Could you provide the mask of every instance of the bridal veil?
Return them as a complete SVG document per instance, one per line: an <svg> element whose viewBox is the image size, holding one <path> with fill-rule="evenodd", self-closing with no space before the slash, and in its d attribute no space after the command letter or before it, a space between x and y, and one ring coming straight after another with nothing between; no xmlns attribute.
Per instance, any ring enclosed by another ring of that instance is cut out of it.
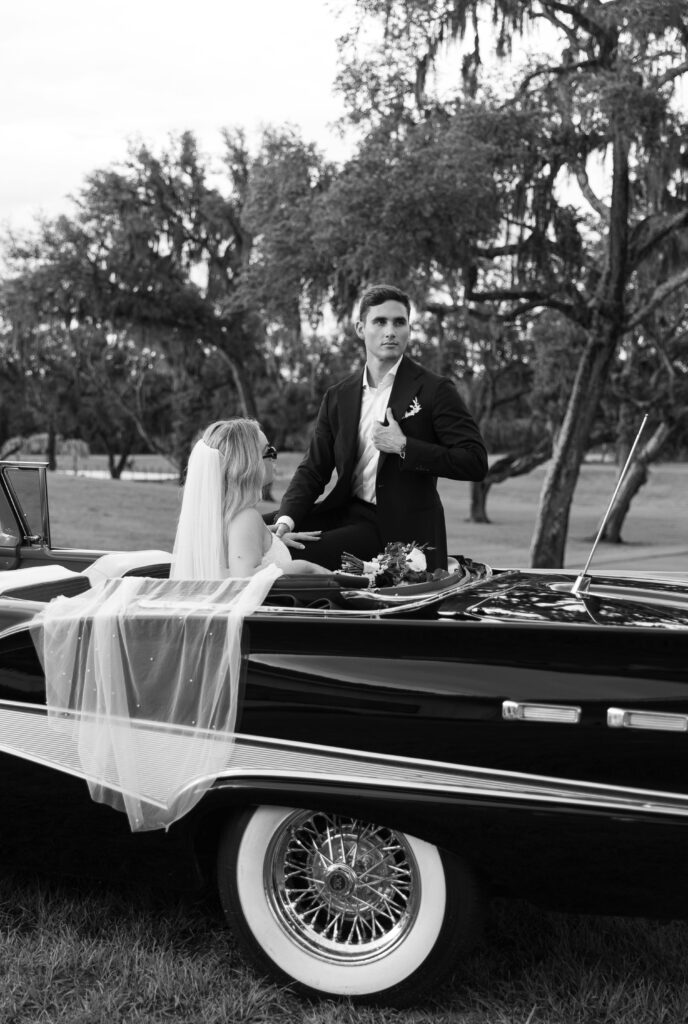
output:
<svg viewBox="0 0 688 1024"><path fill-rule="evenodd" d="M222 512L222 468L220 451L199 440L193 448L188 462L186 479L173 551L170 579L219 580L228 576L227 559Z"/></svg>
<svg viewBox="0 0 688 1024"><path fill-rule="evenodd" d="M231 764L241 675L243 618L258 609L281 570L271 564L249 578L217 581L162 580L138 577L109 580L75 597L54 599L32 622L32 636L45 671L48 723L61 734L53 745L55 766L85 778L93 798L127 813L132 831L166 827L188 812L198 802L220 772Z"/></svg>

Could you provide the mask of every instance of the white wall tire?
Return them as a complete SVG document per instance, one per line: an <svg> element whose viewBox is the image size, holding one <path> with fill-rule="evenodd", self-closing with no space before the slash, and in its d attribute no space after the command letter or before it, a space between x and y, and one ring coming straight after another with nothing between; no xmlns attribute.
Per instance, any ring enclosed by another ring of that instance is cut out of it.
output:
<svg viewBox="0 0 688 1024"><path fill-rule="evenodd" d="M226 916L254 962L282 981L287 980L310 994L405 1006L451 967L459 945L466 946L467 929L473 931L479 915L477 889L468 872L463 871L460 900L464 914L460 921L455 913L457 870L435 846L409 835L350 818L289 808L262 806L229 823L222 836L218 854L218 884Z"/></svg>

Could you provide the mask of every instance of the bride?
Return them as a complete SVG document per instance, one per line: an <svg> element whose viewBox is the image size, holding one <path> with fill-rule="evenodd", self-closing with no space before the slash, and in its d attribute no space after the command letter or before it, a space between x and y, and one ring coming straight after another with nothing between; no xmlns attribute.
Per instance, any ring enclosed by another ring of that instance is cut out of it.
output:
<svg viewBox="0 0 688 1024"><path fill-rule="evenodd" d="M312 562L292 558L289 547L267 528L257 507L264 485L272 482L277 451L269 444L257 421L237 418L212 423L191 451L174 547L170 575L171 579L217 579L250 577L269 565L275 565L287 574L328 574L328 570ZM302 540L319 540L319 531L312 533L292 533L284 536L295 547L300 547Z"/></svg>

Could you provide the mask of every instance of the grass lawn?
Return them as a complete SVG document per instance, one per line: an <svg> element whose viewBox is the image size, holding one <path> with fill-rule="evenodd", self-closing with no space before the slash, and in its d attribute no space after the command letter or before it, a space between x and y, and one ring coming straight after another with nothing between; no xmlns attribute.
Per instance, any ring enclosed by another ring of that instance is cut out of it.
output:
<svg viewBox="0 0 688 1024"><path fill-rule="evenodd" d="M262 979L247 968L213 901L199 902L155 892L49 882L20 876L0 880L0 1020L11 1024L269 1024L592 1024L678 1024L688 1018L688 925L544 913L520 902L499 901L492 906L482 944L473 955L456 964L456 974L420 1007L403 1011L364 1008L328 1001L311 1004Z"/></svg>
<svg viewBox="0 0 688 1024"><path fill-rule="evenodd" d="M131 550L146 548L172 550L181 492L175 482L118 481L68 476L56 472L49 477L53 545ZM515 478L493 487L488 500L489 524L468 523L469 485L463 482L440 480L440 490L445 508L450 550L496 566L529 565L529 550L536 510L545 469L541 467L530 475ZM688 531L681 511L688 482L688 464L662 464L652 469L649 482L637 496L626 523L623 545L602 545L595 559L595 566L678 569L688 570ZM615 487L617 470L612 464L590 463L583 467L571 516L565 565L576 568L583 566L602 516ZM295 453L282 453L278 460L274 497L277 504L301 456ZM88 468L95 468L97 457L90 457ZM143 457L137 457L137 465L144 465Z"/></svg>

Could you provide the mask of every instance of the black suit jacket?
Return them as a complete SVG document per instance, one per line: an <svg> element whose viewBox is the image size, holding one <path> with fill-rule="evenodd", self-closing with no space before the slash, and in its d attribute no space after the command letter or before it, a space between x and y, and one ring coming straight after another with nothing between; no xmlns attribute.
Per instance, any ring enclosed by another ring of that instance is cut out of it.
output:
<svg viewBox="0 0 688 1024"><path fill-rule="evenodd" d="M446 566L447 551L444 512L437 490L437 477L466 480L482 480L487 470L487 454L479 431L452 381L430 372L404 355L399 366L390 395L389 406L407 438L406 455L403 460L396 454L380 453L376 482L378 524L383 542L397 541L427 543L435 550L428 557L429 567ZM308 451L295 472L281 503L279 515L289 515L298 527L330 481L334 469L337 473L336 485L316 506L321 511L344 509L352 498L351 483L356 459L363 376L359 371L329 389L323 398Z"/></svg>

